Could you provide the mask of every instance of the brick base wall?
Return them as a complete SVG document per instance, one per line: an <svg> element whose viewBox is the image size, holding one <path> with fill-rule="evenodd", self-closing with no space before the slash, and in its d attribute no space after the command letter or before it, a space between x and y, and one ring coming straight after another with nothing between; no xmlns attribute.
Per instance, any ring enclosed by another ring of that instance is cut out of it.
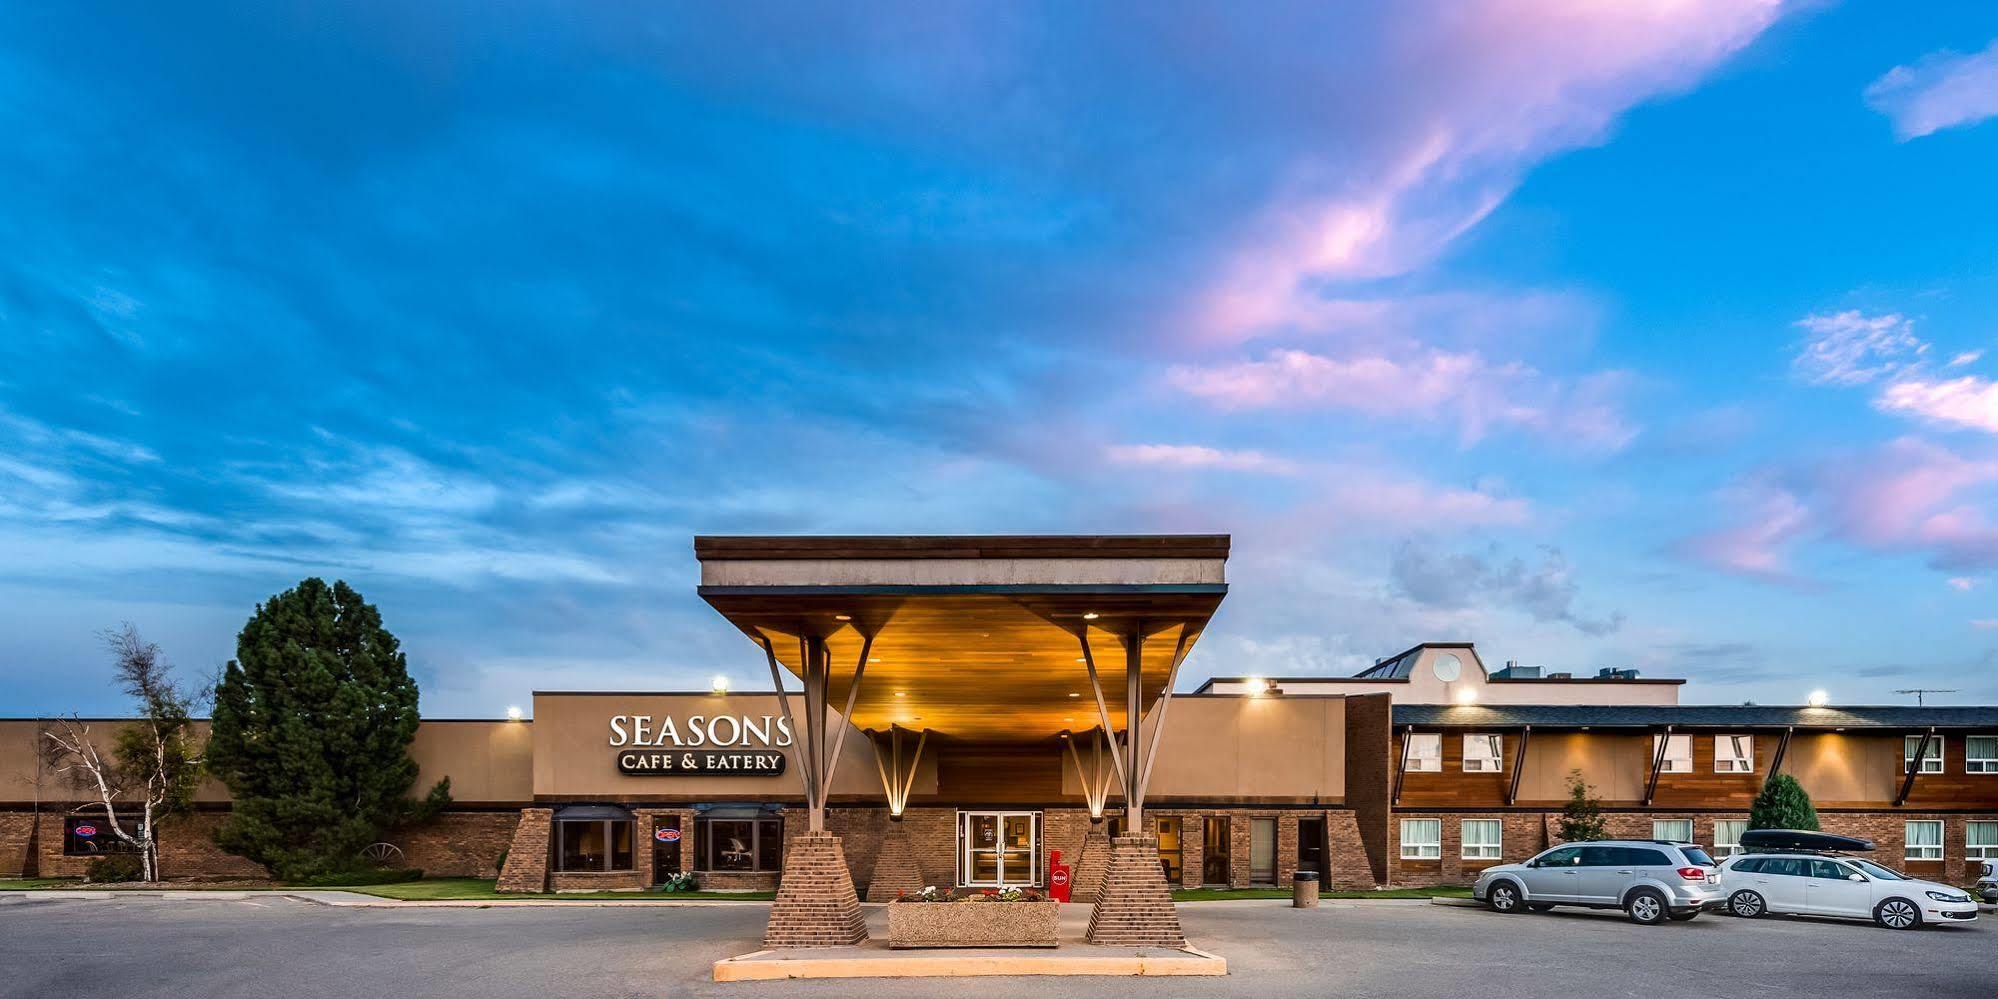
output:
<svg viewBox="0 0 1998 999"><path fill-rule="evenodd" d="M16 813L0 813L0 877L34 876L37 872L36 865L37 858L33 854L35 835L35 815L30 812Z"/></svg>
<svg viewBox="0 0 1998 999"><path fill-rule="evenodd" d="M1495 862L1462 859L1462 819L1499 819L1503 822L1501 863L1518 863L1551 846L1559 845L1560 811L1477 812L1432 812L1397 810L1390 824L1391 884L1398 886L1422 886L1469 883L1480 869ZM1877 845L1872 860L1918 877L1964 885L1975 882L1981 862L1965 857L1966 822L1977 820L1998 820L1998 814L1941 814L1899 810L1882 812L1819 812L1822 831L1872 840ZM1694 842L1713 847L1717 820L1747 820L1746 812L1699 813L1666 809L1606 811L1602 814L1609 839L1651 839L1655 820L1691 820ZM1400 819L1441 819L1442 858L1424 861L1400 858ZM1912 820L1941 820L1944 824L1943 861L1905 860L1905 823Z"/></svg>

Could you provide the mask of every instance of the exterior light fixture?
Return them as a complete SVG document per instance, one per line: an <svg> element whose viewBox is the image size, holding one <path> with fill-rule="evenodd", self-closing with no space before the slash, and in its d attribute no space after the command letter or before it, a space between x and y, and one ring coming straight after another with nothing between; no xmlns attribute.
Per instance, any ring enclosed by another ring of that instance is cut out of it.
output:
<svg viewBox="0 0 1998 999"><path fill-rule="evenodd" d="M1461 687L1455 693L1454 698L1457 703L1461 705L1470 705L1476 703L1478 696L1476 689L1468 687Z"/></svg>
<svg viewBox="0 0 1998 999"><path fill-rule="evenodd" d="M519 721L523 719L524 713L521 707L514 705L506 708L506 716L509 721Z"/></svg>
<svg viewBox="0 0 1998 999"><path fill-rule="evenodd" d="M726 676L717 674L711 680L711 692L718 694L725 694L729 691L730 681Z"/></svg>
<svg viewBox="0 0 1998 999"><path fill-rule="evenodd" d="M895 694L896 697L906 697L906 691L896 691Z"/></svg>
<svg viewBox="0 0 1998 999"><path fill-rule="evenodd" d="M1807 703L1810 707L1817 708L1822 708L1828 705L1829 701L1829 694L1824 690L1814 690L1807 696Z"/></svg>
<svg viewBox="0 0 1998 999"><path fill-rule="evenodd" d="M1092 612L1085 612L1082 616L1084 620L1094 620L1098 619L1100 615L1096 612L1090 611Z"/></svg>
<svg viewBox="0 0 1998 999"><path fill-rule="evenodd" d="M881 662L880 657L869 657L867 661L871 664Z"/></svg>
<svg viewBox="0 0 1998 999"><path fill-rule="evenodd" d="M1252 676L1247 678L1250 696L1261 696L1269 692L1270 684L1265 678L1258 676Z"/></svg>
<svg viewBox="0 0 1998 999"><path fill-rule="evenodd" d="M1066 695L1070 698L1079 698L1080 696L1079 692L1071 692Z"/></svg>
<svg viewBox="0 0 1998 999"><path fill-rule="evenodd" d="M835 614L834 616L835 620L844 622L851 621L852 619L851 615L845 614Z"/></svg>

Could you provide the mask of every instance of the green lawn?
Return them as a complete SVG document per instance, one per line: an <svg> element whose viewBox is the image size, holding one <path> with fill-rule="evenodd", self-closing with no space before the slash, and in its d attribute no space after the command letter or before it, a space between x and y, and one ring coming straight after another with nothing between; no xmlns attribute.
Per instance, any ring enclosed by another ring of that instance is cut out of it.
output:
<svg viewBox="0 0 1998 999"><path fill-rule="evenodd" d="M1327 899L1422 899L1439 897L1450 898L1470 898L1470 888L1461 886L1441 886L1426 888L1404 888L1373 891L1322 891L1319 897ZM1292 890L1271 887L1239 889L1205 888L1175 890L1173 900L1180 902L1268 899L1288 899L1292 897Z"/></svg>
<svg viewBox="0 0 1998 999"><path fill-rule="evenodd" d="M473 900L482 901L518 899L591 900L714 900L767 901L774 898L774 892L729 892L695 891L687 892L623 891L551 893L502 893L495 891L495 880L471 878L436 878L391 884L326 889L352 891L396 900Z"/></svg>
<svg viewBox="0 0 1998 999"><path fill-rule="evenodd" d="M74 879L44 878L16 879L0 878L0 891L30 890L51 888L74 887L80 886L80 882Z"/></svg>

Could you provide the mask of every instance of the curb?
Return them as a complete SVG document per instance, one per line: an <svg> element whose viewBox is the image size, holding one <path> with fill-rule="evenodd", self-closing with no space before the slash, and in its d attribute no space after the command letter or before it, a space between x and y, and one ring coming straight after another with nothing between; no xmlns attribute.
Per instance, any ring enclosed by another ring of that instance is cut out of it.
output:
<svg viewBox="0 0 1998 999"><path fill-rule="evenodd" d="M1432 897L1429 902L1433 905L1452 907L1482 909L1484 904L1474 899L1460 898Z"/></svg>

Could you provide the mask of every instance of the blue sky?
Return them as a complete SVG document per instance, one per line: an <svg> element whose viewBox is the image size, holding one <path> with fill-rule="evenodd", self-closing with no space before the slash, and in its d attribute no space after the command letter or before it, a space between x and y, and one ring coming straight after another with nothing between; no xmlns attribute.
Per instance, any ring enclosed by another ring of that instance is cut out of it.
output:
<svg viewBox="0 0 1998 999"><path fill-rule="evenodd" d="M1475 640L1486 659L1688 676L1690 702L1902 701L1898 687L1959 687L1946 701L1998 700L1998 184L1998 13L1985 4L1880 5L1713 0L1617 4L1484 0L1380 5L1261 4L1250 15L1191 5L877 4L767 7L660 4L18 5L0 49L0 511L0 714L119 710L95 631L129 619L196 676L221 663L255 603L307 575L346 578L379 605L412 656L431 715L493 715L537 689L687 687L718 671L754 683L753 650L694 598L693 533L1230 532L1232 596L1192 673L1345 674L1420 640Z"/></svg>

